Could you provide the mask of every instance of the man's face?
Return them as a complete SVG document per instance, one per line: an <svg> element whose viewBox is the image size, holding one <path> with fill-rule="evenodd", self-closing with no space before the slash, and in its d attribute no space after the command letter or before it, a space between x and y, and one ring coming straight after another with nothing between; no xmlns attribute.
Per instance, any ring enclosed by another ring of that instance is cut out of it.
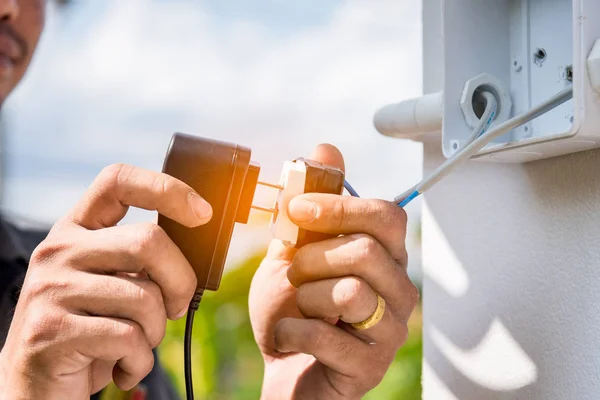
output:
<svg viewBox="0 0 600 400"><path fill-rule="evenodd" d="M0 0L0 105L6 98L22 78L30 62L44 25L45 16L46 0Z"/></svg>

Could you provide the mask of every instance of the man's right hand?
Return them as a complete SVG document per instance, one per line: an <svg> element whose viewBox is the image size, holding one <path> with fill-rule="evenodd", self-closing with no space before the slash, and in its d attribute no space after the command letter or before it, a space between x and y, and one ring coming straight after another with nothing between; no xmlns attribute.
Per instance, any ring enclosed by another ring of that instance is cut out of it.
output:
<svg viewBox="0 0 600 400"><path fill-rule="evenodd" d="M164 338L167 318L178 319L184 315L196 288L196 277L185 257L160 227L152 223L116 226L130 206L154 210L188 227L194 227L207 223L212 215L212 208L187 185L169 176L125 165L114 165L103 170L77 206L54 226L46 240L40 244L33 254L5 345L0 354L0 399L87 399L113 380L120 389L129 390L139 383L152 369L154 360L152 351Z"/></svg>

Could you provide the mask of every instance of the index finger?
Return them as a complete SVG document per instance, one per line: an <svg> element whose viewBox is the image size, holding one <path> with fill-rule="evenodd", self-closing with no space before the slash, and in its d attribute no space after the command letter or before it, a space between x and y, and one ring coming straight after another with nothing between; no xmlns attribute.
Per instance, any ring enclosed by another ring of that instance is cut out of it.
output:
<svg viewBox="0 0 600 400"><path fill-rule="evenodd" d="M71 221L88 229L99 229L116 225L125 215L129 207L132 206L148 210L156 210L161 214L187 227L195 227L207 223L212 217L212 207L190 187L181 181L163 173L159 173L124 164L116 164L105 168L98 176L83 197L70 214Z"/></svg>
<svg viewBox="0 0 600 400"><path fill-rule="evenodd" d="M298 196L291 200L288 206L288 212L291 220L301 228L306 230L332 234L366 233L377 239L396 260L401 260L405 258L405 250L404 243L406 235L406 229L407 217L405 211L394 203L381 200L363 199L354 197L325 194L310 193Z"/></svg>

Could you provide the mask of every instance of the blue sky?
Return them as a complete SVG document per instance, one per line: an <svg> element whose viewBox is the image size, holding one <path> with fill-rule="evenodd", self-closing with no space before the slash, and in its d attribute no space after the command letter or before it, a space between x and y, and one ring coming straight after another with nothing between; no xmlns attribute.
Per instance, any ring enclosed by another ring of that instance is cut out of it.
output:
<svg viewBox="0 0 600 400"><path fill-rule="evenodd" d="M69 11L58 13L51 9L47 29L29 75L4 107L3 186L2 207L7 212L50 224L70 209L103 166L120 161L159 171L172 132L181 131L238 142L252 148L255 160L261 162L263 179L277 182L283 161L307 154L319 142L335 143L346 155L348 179L364 197L391 198L417 181L421 174L421 145L379 136L372 126L372 116L379 106L421 94L421 61L420 2L409 0L308 0L293 2L278 0L250 1L192 0L77 0ZM148 219L145 213L133 212L127 221Z"/></svg>

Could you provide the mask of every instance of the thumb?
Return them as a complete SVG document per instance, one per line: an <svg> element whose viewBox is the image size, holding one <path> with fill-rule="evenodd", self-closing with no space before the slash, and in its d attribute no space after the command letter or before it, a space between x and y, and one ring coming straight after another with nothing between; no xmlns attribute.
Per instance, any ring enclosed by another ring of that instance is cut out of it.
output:
<svg viewBox="0 0 600 400"><path fill-rule="evenodd" d="M345 165L343 157L340 151L334 146L330 144L321 144L315 148L309 158L310 159L332 167L340 169L345 173Z"/></svg>
<svg viewBox="0 0 600 400"><path fill-rule="evenodd" d="M312 152L309 159L341 170L345 173L345 165L342 153L334 146L330 144L319 144ZM287 260L291 261L295 255L296 249L285 246L280 240L273 240L270 246L267 254L267 258L276 259Z"/></svg>

